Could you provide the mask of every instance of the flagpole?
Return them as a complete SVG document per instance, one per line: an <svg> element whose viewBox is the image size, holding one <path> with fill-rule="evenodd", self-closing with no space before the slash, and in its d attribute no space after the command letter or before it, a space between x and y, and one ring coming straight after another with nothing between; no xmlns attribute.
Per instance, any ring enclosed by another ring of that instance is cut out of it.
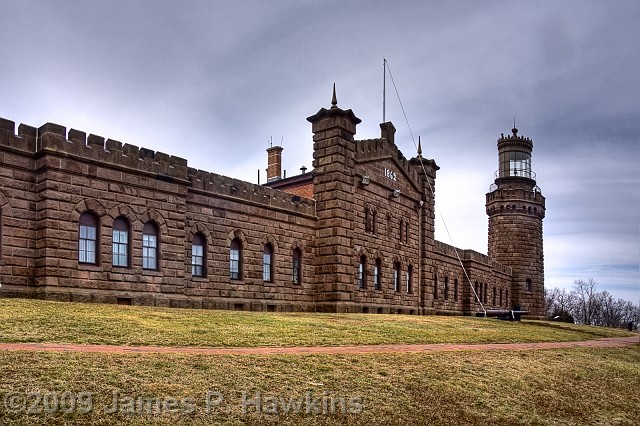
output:
<svg viewBox="0 0 640 426"><path fill-rule="evenodd" d="M383 119L382 123L386 122L386 58L383 58Z"/></svg>

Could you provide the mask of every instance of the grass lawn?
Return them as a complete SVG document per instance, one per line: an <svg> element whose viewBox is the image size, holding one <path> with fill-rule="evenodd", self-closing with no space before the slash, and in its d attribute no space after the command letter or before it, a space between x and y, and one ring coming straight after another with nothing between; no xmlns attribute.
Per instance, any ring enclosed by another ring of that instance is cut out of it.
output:
<svg viewBox="0 0 640 426"><path fill-rule="evenodd" d="M454 425L523 424L620 424L635 425L640 417L640 348L633 346L623 348L551 350L511 352L453 352L424 354L240 356L172 355L127 355L27 352L0 352L0 392L5 402L0 404L0 423L24 424L214 424L336 424L361 425L450 424ZM52 395L61 395L66 391L79 401L81 392L91 393L91 409L67 414L55 409ZM48 394L49 413L32 395L21 409L19 399L29 392ZM284 414L289 397L300 401L300 412ZM7 411L9 397L13 398L13 409L19 411L31 407L41 412L30 415ZM157 401L138 409L129 402L145 399ZM114 392L118 392L118 411L110 414ZM172 411L162 407L162 402L175 401ZM316 405L304 405L308 394L311 402L317 397ZM260 395L260 414L256 408L258 391ZM341 399L345 401L346 412L341 411ZM212 392L207 412L207 392ZM332 411L330 397L337 401ZM328 408L322 411L323 397Z"/></svg>
<svg viewBox="0 0 640 426"><path fill-rule="evenodd" d="M228 347L362 345L404 343L501 343L586 340L596 338L628 335L627 331L596 327L582 327L554 322L528 321L513 323L487 318L357 314L276 313L199 310L58 302L24 299L0 299L0 342L33 342L138 345Z"/></svg>

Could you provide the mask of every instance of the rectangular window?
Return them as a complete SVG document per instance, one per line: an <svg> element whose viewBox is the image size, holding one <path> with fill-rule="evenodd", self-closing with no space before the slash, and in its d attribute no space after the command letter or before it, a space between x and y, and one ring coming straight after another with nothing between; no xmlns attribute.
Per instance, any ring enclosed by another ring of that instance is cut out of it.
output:
<svg viewBox="0 0 640 426"><path fill-rule="evenodd" d="M143 234L143 269L157 269L157 239L156 235Z"/></svg>
<svg viewBox="0 0 640 426"><path fill-rule="evenodd" d="M192 247L192 276L204 276L203 272L204 256L204 248L202 245L198 245L194 244Z"/></svg>
<svg viewBox="0 0 640 426"><path fill-rule="evenodd" d="M124 267L128 267L128 232L114 229L113 232L113 266Z"/></svg>
<svg viewBox="0 0 640 426"><path fill-rule="evenodd" d="M80 225L79 252L79 262L84 263L96 263L96 229L94 226Z"/></svg>
<svg viewBox="0 0 640 426"><path fill-rule="evenodd" d="M531 178L531 158L529 154L525 152L520 152L514 151L509 153L509 160L510 176L520 176L524 177Z"/></svg>

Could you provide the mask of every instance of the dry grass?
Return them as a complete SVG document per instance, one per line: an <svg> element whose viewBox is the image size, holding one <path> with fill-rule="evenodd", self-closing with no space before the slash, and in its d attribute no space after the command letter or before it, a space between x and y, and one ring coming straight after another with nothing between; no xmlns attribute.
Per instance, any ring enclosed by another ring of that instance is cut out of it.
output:
<svg viewBox="0 0 640 426"><path fill-rule="evenodd" d="M221 347L362 345L404 343L500 343L585 340L594 338L627 335L625 331L595 327L578 327L565 324L530 321L512 323L484 318L389 315L280 313L217 311L70 303L20 299L0 299L0 342L42 342L128 345L205 346Z"/></svg>
<svg viewBox="0 0 640 426"><path fill-rule="evenodd" d="M30 416L8 413L0 404L0 421L17 424L186 424L346 424L350 425L391 424L468 424L472 425L509 424L635 424L640 415L640 346L622 348L554 350L518 352L465 352L339 356L314 355L261 356L109 355L104 354L0 352L0 394L4 398L10 392L93 392L93 411L83 414L42 413ZM361 399L364 408L358 414L342 414L339 410L316 415L298 414L257 414L251 406L247 414L242 413L242 391L248 392L251 399L260 391L264 402L267 397L297 397L311 391L315 397L328 396ZM189 398L193 403L193 413L184 413L184 407L173 413L107 414L103 411L111 405L112 392L118 390L123 397ZM206 410L206 391L220 391L226 399L207 414Z"/></svg>

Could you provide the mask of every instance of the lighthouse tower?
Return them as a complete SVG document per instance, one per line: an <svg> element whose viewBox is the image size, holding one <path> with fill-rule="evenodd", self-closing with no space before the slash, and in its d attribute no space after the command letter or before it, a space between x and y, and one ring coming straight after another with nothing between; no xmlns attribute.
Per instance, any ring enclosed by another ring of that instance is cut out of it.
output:
<svg viewBox="0 0 640 426"><path fill-rule="evenodd" d="M495 180L486 196L486 212L489 217L488 232L488 256L502 265L511 267L513 272L510 296L512 306L529 310L531 317L543 317L544 285L543 234L542 223L545 213L545 199L536 183L536 174L531 170L532 139L520 136L514 122L513 134L507 136L501 135L497 142L499 157L499 168L495 175Z"/></svg>

